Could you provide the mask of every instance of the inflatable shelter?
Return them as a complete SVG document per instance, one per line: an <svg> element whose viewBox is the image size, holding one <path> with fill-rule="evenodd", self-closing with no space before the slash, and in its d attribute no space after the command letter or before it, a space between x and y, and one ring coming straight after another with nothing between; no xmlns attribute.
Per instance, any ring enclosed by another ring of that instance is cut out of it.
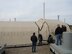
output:
<svg viewBox="0 0 72 54"><path fill-rule="evenodd" d="M43 38L43 40L47 40L49 34L55 35L54 34L54 32L57 26L57 24L64 25L67 27L67 31L69 32L70 30L68 25L64 23L57 20L51 20L45 19L41 19L35 22L31 22L27 21L26 22L20 21L15 21L17 22L11 21L12 22L6 21L0 21L0 46L1 44L14 45L18 45L27 44L31 44L31 40L30 39L33 33L33 31L34 33L35 31L37 38L39 33L42 34Z"/></svg>
<svg viewBox="0 0 72 54"><path fill-rule="evenodd" d="M20 22L19 21L17 22L18 21L14 22L3 21L5 22L0 22L0 44L14 45L25 44L30 44L31 43L30 38L32 36L33 32L35 32L37 37L37 33L38 29L34 22Z"/></svg>
<svg viewBox="0 0 72 54"><path fill-rule="evenodd" d="M55 30L58 24L59 24L61 28L62 25L65 25L67 29L67 32L70 32L70 28L69 27L66 23L56 20L51 20L45 19L41 19L36 22L36 23L40 29L39 30L39 34L40 32L43 36L43 39L46 40L47 40L49 34L53 35L54 37L55 33Z"/></svg>

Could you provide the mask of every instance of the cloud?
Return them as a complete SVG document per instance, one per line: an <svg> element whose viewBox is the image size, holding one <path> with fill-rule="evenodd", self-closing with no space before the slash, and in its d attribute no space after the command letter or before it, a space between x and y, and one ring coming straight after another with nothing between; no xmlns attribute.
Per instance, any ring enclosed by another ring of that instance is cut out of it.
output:
<svg viewBox="0 0 72 54"><path fill-rule="evenodd" d="M3 18L4 19L5 17L5 20L9 18L15 18L15 17L19 19L26 19L26 18L30 20L34 20L40 18L44 17L43 16L43 4L44 0L0 0L0 18L2 19ZM56 19L57 15L62 15L60 16L64 15L72 15L72 6L71 8L72 4L72 0L45 0L45 6L46 4L45 9L46 13L45 11L46 15L46 18L50 19L48 18L52 18ZM72 16L71 16L71 17L72 17Z"/></svg>

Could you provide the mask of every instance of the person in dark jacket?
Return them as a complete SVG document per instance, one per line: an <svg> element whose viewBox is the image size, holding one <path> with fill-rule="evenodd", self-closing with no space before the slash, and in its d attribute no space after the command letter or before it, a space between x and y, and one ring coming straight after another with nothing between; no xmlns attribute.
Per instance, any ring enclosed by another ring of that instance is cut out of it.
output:
<svg viewBox="0 0 72 54"><path fill-rule="evenodd" d="M39 41L39 45L42 45L42 42L43 38L41 34L39 34L38 37Z"/></svg>
<svg viewBox="0 0 72 54"><path fill-rule="evenodd" d="M56 45L61 45L62 43L61 39L62 35L62 29L58 23L58 26L55 31L56 38L55 43L56 41Z"/></svg>
<svg viewBox="0 0 72 54"><path fill-rule="evenodd" d="M32 52L36 52L36 48L37 38L34 32L32 36L31 35L32 47Z"/></svg>
<svg viewBox="0 0 72 54"><path fill-rule="evenodd" d="M62 25L62 31L65 32L67 31L67 29L65 25Z"/></svg>
<svg viewBox="0 0 72 54"><path fill-rule="evenodd" d="M54 43L54 41L52 35L49 35L48 40L47 39L48 44L53 43Z"/></svg>

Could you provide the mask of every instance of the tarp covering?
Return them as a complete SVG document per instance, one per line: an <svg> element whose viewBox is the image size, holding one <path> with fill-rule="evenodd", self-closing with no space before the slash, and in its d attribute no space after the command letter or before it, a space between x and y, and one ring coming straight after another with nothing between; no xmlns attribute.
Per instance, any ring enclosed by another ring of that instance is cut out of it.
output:
<svg viewBox="0 0 72 54"><path fill-rule="evenodd" d="M45 19L41 19L36 22L37 23L39 28L41 29L40 32L43 36L44 39L47 39L49 34L50 34L54 35L55 31L56 28L59 23L60 26L65 25L67 27L67 31L70 32L70 28L69 27L66 23L56 20L51 20Z"/></svg>
<svg viewBox="0 0 72 54"><path fill-rule="evenodd" d="M30 38L32 35L34 31L36 34L37 37L37 33L38 29L34 22L0 22L0 43L3 44L14 45L23 44L27 44L31 43Z"/></svg>
<svg viewBox="0 0 72 54"><path fill-rule="evenodd" d="M54 34L54 32L57 26L57 24L64 25L66 25L67 29L67 31L70 31L69 26L66 24L57 20L51 20L45 19L41 19L35 22L24 22L16 21L17 22L10 21L12 22L4 21L0 21L0 44L14 45L23 44L27 44L31 43L30 37L32 36L33 32L35 32L37 37L38 37L38 30L42 35L44 40L47 40L49 34ZM39 27L39 31L38 29Z"/></svg>

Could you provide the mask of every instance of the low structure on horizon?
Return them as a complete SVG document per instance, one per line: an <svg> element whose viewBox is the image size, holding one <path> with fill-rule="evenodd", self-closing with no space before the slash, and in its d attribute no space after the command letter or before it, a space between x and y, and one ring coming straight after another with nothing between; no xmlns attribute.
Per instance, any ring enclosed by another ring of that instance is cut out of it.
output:
<svg viewBox="0 0 72 54"><path fill-rule="evenodd" d="M14 45L26 44L30 44L31 42L30 38L33 32L37 33L36 34L37 37L39 33L41 33L43 37L43 40L47 40L49 34L55 35L54 34L54 32L57 26L57 24L64 25L67 27L67 31L69 32L70 30L69 26L65 23L57 20L51 20L45 19L41 19L35 22L34 21L32 22L26 21L28 22L18 21L12 21L14 22L10 21L0 21L0 46L1 44Z"/></svg>

